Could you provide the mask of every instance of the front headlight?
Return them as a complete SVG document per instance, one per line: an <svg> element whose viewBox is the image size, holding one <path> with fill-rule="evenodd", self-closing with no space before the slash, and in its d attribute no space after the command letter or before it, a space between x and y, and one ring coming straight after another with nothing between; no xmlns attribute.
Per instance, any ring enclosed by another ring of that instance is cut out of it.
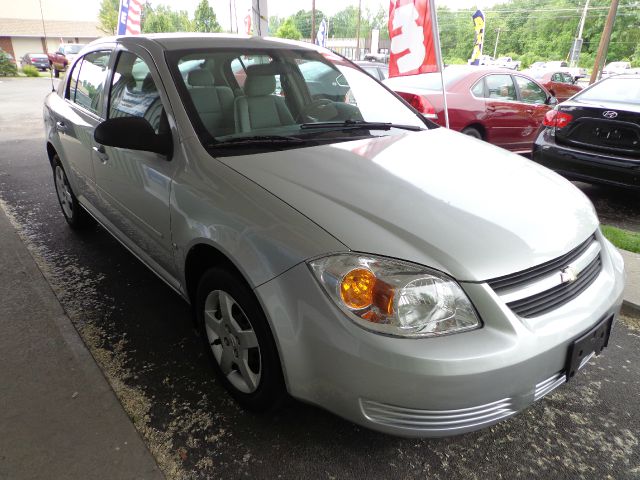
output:
<svg viewBox="0 0 640 480"><path fill-rule="evenodd" d="M309 266L323 288L343 312L358 325L366 329L383 334L406 337L423 337L454 333L480 328L481 324L470 301L456 281L444 274L416 264L366 255L354 254L339 254L310 261Z"/></svg>

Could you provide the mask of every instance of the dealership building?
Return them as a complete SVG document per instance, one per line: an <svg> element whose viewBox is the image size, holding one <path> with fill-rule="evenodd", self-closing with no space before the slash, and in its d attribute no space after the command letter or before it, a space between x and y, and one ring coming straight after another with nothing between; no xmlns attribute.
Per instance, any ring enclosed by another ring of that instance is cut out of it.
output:
<svg viewBox="0 0 640 480"><path fill-rule="evenodd" d="M87 43L107 34L99 29L96 6L90 5L94 2L79 2L75 0L40 0L22 0L13 2L6 2L0 11L0 48L11 55L17 60L27 53L44 53L56 51L61 43Z"/></svg>

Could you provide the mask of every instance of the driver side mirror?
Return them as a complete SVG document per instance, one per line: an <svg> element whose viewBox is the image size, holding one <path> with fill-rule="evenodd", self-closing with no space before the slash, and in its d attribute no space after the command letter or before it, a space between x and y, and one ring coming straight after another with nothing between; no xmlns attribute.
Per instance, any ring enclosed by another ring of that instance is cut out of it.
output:
<svg viewBox="0 0 640 480"><path fill-rule="evenodd" d="M557 98L555 97L553 91L552 93L551 91L552 95L548 97L546 102L545 103L546 105L553 106L557 105L559 103Z"/></svg>
<svg viewBox="0 0 640 480"><path fill-rule="evenodd" d="M172 139L170 133L156 134L150 123L145 119L141 117L119 117L109 119L99 124L94 131L94 139L99 144L119 148L154 152L160 154L169 155L172 149Z"/></svg>

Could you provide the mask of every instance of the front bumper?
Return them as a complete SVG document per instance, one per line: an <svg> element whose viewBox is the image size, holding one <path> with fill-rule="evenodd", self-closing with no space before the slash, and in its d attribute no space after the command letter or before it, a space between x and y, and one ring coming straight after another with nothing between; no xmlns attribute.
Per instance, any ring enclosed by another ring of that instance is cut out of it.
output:
<svg viewBox="0 0 640 480"><path fill-rule="evenodd" d="M570 342L592 327L601 319L619 312L624 284L622 258L610 244L601 237L603 247L603 269L594 283L574 300L547 314L531 319L517 318L486 284L462 284L484 322L483 329L436 338L410 339L388 337L363 330L347 319L324 293L304 263L257 288L256 292L270 322L279 350L287 387L292 396L320 406L357 424L395 435L418 437L453 435L475 430L494 423L523 409L564 382L563 370Z"/></svg>
<svg viewBox="0 0 640 480"><path fill-rule="evenodd" d="M534 144L532 158L536 162L545 166L572 180L578 180L590 183L601 183L633 188L640 188L640 160L595 152L557 144L555 138L550 129L545 128L539 134Z"/></svg>

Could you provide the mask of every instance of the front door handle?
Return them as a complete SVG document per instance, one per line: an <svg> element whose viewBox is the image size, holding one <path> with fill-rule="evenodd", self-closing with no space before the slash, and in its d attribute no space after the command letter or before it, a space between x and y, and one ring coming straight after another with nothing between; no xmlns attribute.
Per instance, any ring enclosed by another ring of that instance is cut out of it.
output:
<svg viewBox="0 0 640 480"><path fill-rule="evenodd" d="M61 121L57 121L56 124L55 124L58 131L62 131L63 132L67 130L67 127L65 123Z"/></svg>
<svg viewBox="0 0 640 480"><path fill-rule="evenodd" d="M104 146L105 145L100 145L96 146L91 147L96 154L96 155L103 164L105 164L109 159L108 155Z"/></svg>
<svg viewBox="0 0 640 480"><path fill-rule="evenodd" d="M488 105L486 108L488 109L486 110L490 112L494 112L496 111L496 107L492 105Z"/></svg>

